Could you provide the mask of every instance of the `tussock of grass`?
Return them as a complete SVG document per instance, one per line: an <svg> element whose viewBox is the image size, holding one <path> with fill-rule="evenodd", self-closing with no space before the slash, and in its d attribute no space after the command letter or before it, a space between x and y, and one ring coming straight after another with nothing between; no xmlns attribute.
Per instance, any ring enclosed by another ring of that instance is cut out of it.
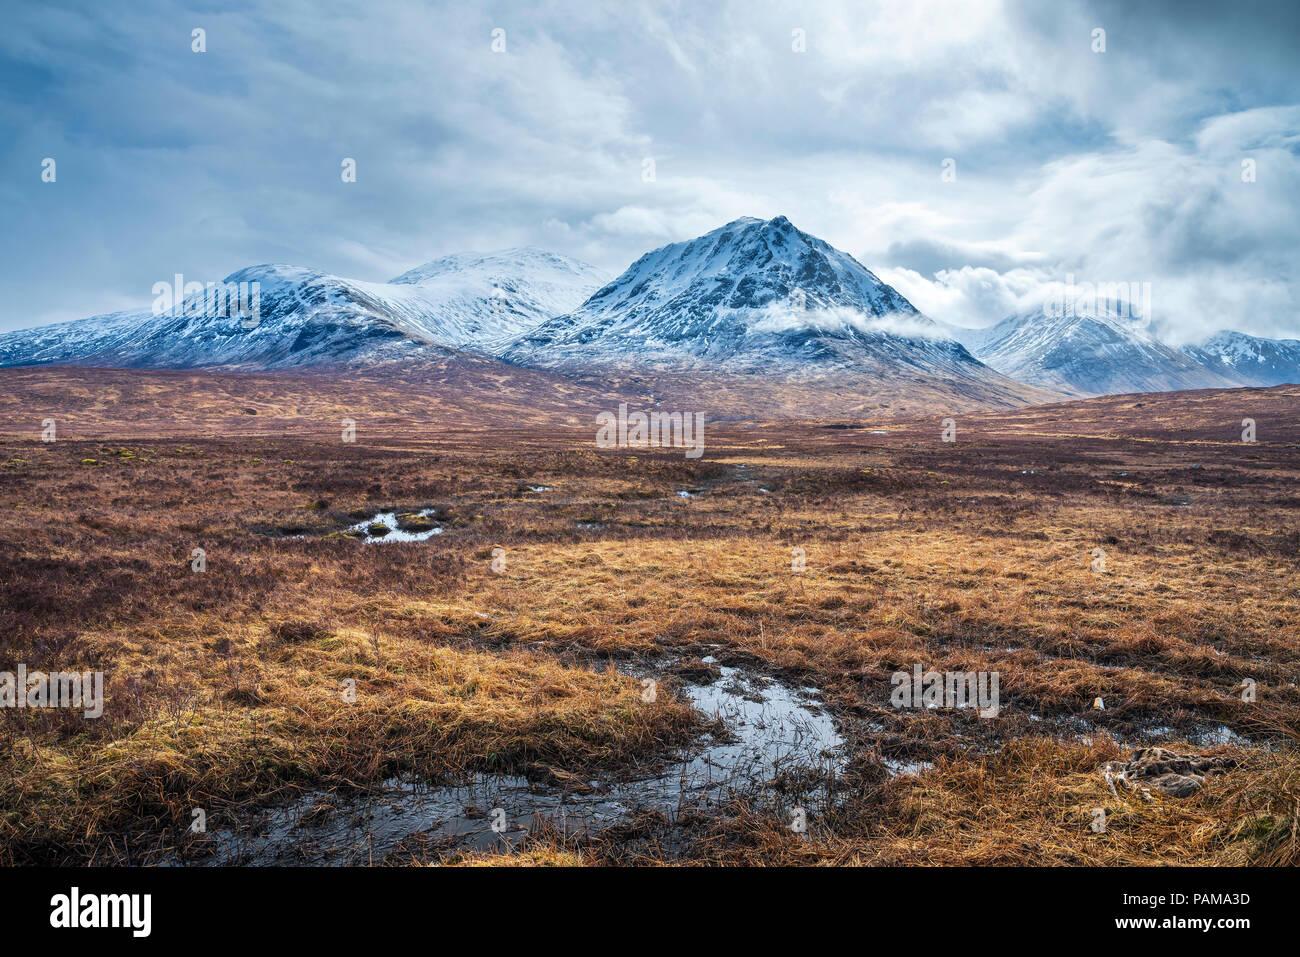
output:
<svg viewBox="0 0 1300 957"><path fill-rule="evenodd" d="M240 708L228 701L196 702L188 712L118 729L110 742L73 739L40 746L25 736L14 739L6 779L0 783L0 822L9 862L23 861L50 842L72 849L94 846L101 837L131 823L140 850L173 843L189 823L192 807L223 808L247 798L282 793L313 782L362 783L405 771L450 780L473 771L516 771L536 761L589 772L687 740L696 727L696 713L665 696L643 703L640 682L611 670L595 672L561 666L547 658L519 651L503 656L382 640L373 646L364 634L343 632L329 649L278 645L242 683L259 687L256 702ZM355 680L356 703L342 703L342 682Z"/></svg>
<svg viewBox="0 0 1300 957"><path fill-rule="evenodd" d="M466 855L442 862L446 865L476 867L579 867L588 865L588 859L579 853L552 846L531 846L526 850L509 853Z"/></svg>

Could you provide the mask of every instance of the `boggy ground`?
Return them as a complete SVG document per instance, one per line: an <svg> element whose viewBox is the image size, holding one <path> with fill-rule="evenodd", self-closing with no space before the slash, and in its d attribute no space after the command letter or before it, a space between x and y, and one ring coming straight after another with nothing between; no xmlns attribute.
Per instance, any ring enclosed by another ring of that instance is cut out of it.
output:
<svg viewBox="0 0 1300 957"><path fill-rule="evenodd" d="M1125 397L957 417L957 442L942 443L936 417L709 426L702 459L663 449L596 450L592 429L550 429L542 415L523 426L444 431L361 415L355 444L330 427L259 435L233 377L222 386L240 401L187 436L182 410L172 407L143 440L101 410L93 438L66 428L53 444L38 441L41 414L57 410L57 396L11 397L0 449L0 670L104 670L108 682L104 717L89 721L70 711L0 710L0 852L5 863L143 863L186 849L193 807L226 822L309 789L347 789L407 773L447 782L471 772L518 773L554 781L639 774L700 735L709 718L691 709L671 673L650 701L637 675L670 662L699 670L699 658L817 690L847 744L846 765L796 833L766 794L744 794L707 813L643 813L598 833L570 834L542 820L522 847L502 856L434 845L391 856L389 862L582 863L1295 864L1300 833L1300 633L1296 612L1300 591L1300 387ZM890 675L913 668L998 672L1001 713L893 708ZM1107 785L1104 768L1147 745L1234 759L1188 798ZM445 531L424 541L375 545L336 533L382 512L428 510ZM1256 419L1259 442L1239 441L1244 417ZM205 550L206 571L192 571L193 549Z"/></svg>

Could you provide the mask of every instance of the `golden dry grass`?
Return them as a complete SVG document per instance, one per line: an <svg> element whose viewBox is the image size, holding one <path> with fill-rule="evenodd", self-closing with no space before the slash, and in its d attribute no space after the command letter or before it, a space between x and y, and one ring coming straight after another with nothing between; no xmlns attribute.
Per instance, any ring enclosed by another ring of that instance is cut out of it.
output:
<svg viewBox="0 0 1300 957"><path fill-rule="evenodd" d="M668 694L647 705L635 680L610 665L711 654L726 663L820 689L852 752L836 805L819 808L802 838L757 804L678 822L643 820L577 842L537 835L520 863L1066 864L1295 863L1300 798L1297 478L1297 389L1112 399L964 419L958 445L942 445L932 420L714 427L701 461L660 450L597 452L590 431L503 428L445 434L387 423L348 445L320 434L185 436L183 420L145 441L129 434L42 444L11 424L0 447L0 668L103 668L109 680L108 710L98 723L46 711L1 714L0 833L8 862L139 860L178 841L192 807L249 807L314 785L370 784L401 770L438 778L542 764L593 773L644 765L697 732L701 718ZM1175 743L1224 724L1255 745L1217 744L1245 762L1189 799L1110 794L1100 769L1154 727ZM890 674L912 667L1000 673L1003 713L992 722L955 712L901 712L889 706ZM447 533L426 542L377 546L329 535L382 509L434 506ZM888 776L881 758L934 762L922 776ZM1234 423L1247 413L1260 420L1260 444L1234 442ZM192 548L207 550L207 572L190 571ZM1242 701L1242 679L1258 681L1258 701ZM491 571L492 548L505 548L506 571ZM1108 829L1091 831L1094 808L1106 809ZM1096 547L1106 550L1106 573L1089 568ZM357 702L342 701L343 681L355 681Z"/></svg>

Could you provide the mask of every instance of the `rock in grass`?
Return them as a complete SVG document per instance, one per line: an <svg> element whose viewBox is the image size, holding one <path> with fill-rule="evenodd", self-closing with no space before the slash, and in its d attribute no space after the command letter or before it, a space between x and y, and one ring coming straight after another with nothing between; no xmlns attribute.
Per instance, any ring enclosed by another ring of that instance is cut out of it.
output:
<svg viewBox="0 0 1300 957"><path fill-rule="evenodd" d="M589 794L595 790L589 782L576 774L550 765L538 762L528 765L525 769L525 774L530 780L539 781L545 784L563 789L566 793L581 794Z"/></svg>
<svg viewBox="0 0 1300 957"><path fill-rule="evenodd" d="M431 531L436 525L429 516L416 513L405 513L397 516L398 527L403 531L417 533Z"/></svg>
<svg viewBox="0 0 1300 957"><path fill-rule="evenodd" d="M334 636L334 632L321 623L307 620L288 620L273 625L270 630L271 635L276 639L287 644L296 644L327 639Z"/></svg>
<svg viewBox="0 0 1300 957"><path fill-rule="evenodd" d="M1163 747L1138 748L1130 761L1109 763L1105 770L1108 777L1123 781L1131 788L1146 787L1172 797L1187 797L1199 790L1209 775L1230 770L1238 764L1237 760L1230 757L1212 757L1194 754L1182 756Z"/></svg>
<svg viewBox="0 0 1300 957"><path fill-rule="evenodd" d="M696 684L711 684L721 676L721 670L714 664L695 658L695 659L679 662L669 667L667 671L686 681Z"/></svg>
<svg viewBox="0 0 1300 957"><path fill-rule="evenodd" d="M1205 779L1203 775L1186 775L1174 773L1170 773L1149 779L1147 785L1168 796L1179 798L1191 796L1203 786Z"/></svg>

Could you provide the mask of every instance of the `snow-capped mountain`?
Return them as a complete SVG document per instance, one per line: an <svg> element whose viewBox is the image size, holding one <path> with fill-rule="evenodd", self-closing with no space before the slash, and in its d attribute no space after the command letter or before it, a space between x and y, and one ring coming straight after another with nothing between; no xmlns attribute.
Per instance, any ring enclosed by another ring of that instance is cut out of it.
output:
<svg viewBox="0 0 1300 957"><path fill-rule="evenodd" d="M1300 339L1268 339L1231 331L1221 331L1201 342L1181 347L1182 352L1204 366L1243 385L1270 386L1286 383L1300 383Z"/></svg>
<svg viewBox="0 0 1300 957"><path fill-rule="evenodd" d="M1157 339L1147 320L1125 314L1127 309L1097 308L1086 314L1051 314L1045 309L1011 316L986 329L946 328L986 364L1011 378L1071 395L1093 395L1229 387L1239 384Z"/></svg>
<svg viewBox="0 0 1300 957"><path fill-rule="evenodd" d="M229 308L216 309L212 292L187 296L175 310L126 312L0 335L0 365L69 364L132 367L185 368L217 365L263 369L390 361L423 356L443 356L453 349L487 353L504 341L583 301L607 276L580 262L530 247L487 254L463 254L436 260L384 284L351 280L292 265L251 266L227 277L221 285L234 288L259 286L257 321L253 324Z"/></svg>
<svg viewBox="0 0 1300 957"><path fill-rule="evenodd" d="M651 252L569 314L550 319L524 335L500 354L508 362L568 370L609 368L657 372L708 371L777 375L787 380L853 377L942 377L954 383L1012 385L972 357L961 344L947 338L904 297L847 254L794 227L784 216L765 221L746 216L692 240L672 244Z"/></svg>
<svg viewBox="0 0 1300 957"><path fill-rule="evenodd" d="M400 285L416 287L423 311L437 314L439 325L429 333L441 344L490 352L495 346L577 306L610 279L609 274L585 263L531 246L490 253L459 253L434 260L398 276L382 289L386 295L396 295L390 287Z"/></svg>
<svg viewBox="0 0 1300 957"><path fill-rule="evenodd" d="M614 281L592 266L532 247L445 256L381 283L346 279L299 266L253 265L172 304L0 335L0 366L56 364L179 369L215 366L252 370L374 365L419 360L466 361L466 354L565 373L691 375L722 373L783 382L827 398L823 384L851 386L844 395L903 394L959 397L971 403L1017 404L1060 396L1266 385L1300 381L1300 340L1270 340L1224 331L1201 343L1175 348L1157 338L1148 322L1107 306L1084 315L1040 311L1012 316L987 329L963 329L932 321L852 257L778 217L767 221L744 217L690 241L671 244L644 255ZM214 286L230 291L258 289L256 320L214 305Z"/></svg>

